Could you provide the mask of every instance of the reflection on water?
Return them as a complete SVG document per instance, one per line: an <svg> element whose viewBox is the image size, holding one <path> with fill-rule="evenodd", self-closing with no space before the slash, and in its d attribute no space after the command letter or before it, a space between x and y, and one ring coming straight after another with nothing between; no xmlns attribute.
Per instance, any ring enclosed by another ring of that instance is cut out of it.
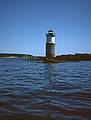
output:
<svg viewBox="0 0 91 120"><path fill-rule="evenodd" d="M66 120L90 120L91 118L91 66L91 62L70 62L54 64L44 64L31 61L26 61L18 59L0 59L0 118L3 119L9 118L10 119L14 119L12 118L19 119L32 119L38 120L36 119L52 120L50 119L57 120L61 120L59 119Z"/></svg>

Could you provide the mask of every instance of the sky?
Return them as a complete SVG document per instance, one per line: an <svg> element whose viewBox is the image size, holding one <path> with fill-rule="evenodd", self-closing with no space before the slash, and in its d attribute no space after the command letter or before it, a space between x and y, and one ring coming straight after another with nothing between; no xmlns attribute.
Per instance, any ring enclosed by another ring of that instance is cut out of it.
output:
<svg viewBox="0 0 91 120"><path fill-rule="evenodd" d="M45 55L46 33L47 33L49 28L51 27L55 33L56 35L56 45L55 47L56 55L68 54L83 53L91 53L91 0L0 0L0 53L20 53L36 55L43 56Z"/></svg>

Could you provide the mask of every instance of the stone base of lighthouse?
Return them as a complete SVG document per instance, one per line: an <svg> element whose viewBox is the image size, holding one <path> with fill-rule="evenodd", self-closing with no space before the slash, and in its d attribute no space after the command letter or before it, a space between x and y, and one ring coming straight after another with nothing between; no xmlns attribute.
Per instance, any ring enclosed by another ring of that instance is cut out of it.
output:
<svg viewBox="0 0 91 120"><path fill-rule="evenodd" d="M51 59L49 58L54 58L55 56L55 44L51 43L46 43L46 58Z"/></svg>

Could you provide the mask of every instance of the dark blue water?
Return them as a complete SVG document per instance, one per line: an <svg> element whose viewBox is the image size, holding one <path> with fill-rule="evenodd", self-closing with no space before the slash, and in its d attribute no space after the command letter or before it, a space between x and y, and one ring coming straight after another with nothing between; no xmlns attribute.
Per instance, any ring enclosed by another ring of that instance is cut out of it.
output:
<svg viewBox="0 0 91 120"><path fill-rule="evenodd" d="M86 61L80 62L68 62L53 64L46 64L40 63L33 61L26 61L19 59L2 59L4 58L0 59L0 116L3 118L8 115L9 116L15 116L22 117L24 116L25 118L30 120L33 116L35 120L37 120L38 117L41 118L48 120L48 119L61 120L91 120L91 62Z"/></svg>

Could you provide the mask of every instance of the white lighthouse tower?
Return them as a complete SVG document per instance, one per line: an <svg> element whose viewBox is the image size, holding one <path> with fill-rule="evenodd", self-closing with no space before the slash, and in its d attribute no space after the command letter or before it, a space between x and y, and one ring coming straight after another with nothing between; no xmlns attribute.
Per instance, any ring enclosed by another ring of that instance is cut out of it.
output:
<svg viewBox="0 0 91 120"><path fill-rule="evenodd" d="M48 33L46 33L46 58L50 58L48 59L53 58L55 57L55 34L51 28L48 30Z"/></svg>

